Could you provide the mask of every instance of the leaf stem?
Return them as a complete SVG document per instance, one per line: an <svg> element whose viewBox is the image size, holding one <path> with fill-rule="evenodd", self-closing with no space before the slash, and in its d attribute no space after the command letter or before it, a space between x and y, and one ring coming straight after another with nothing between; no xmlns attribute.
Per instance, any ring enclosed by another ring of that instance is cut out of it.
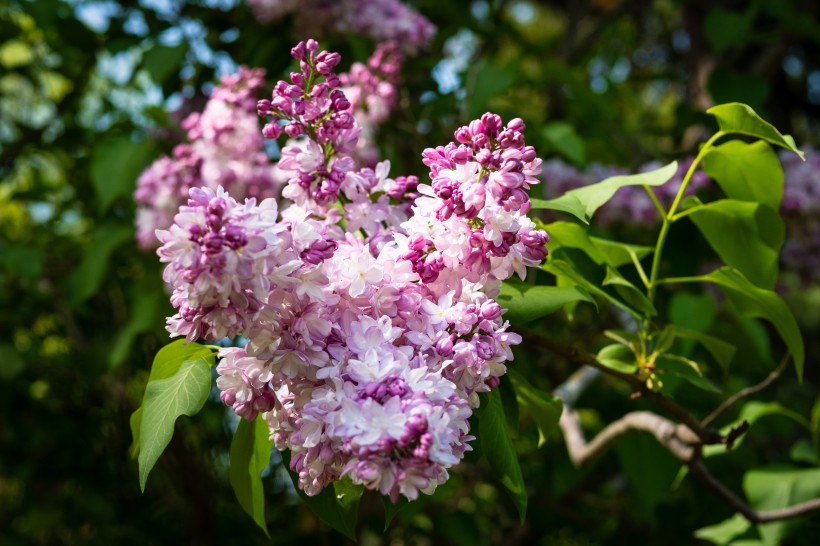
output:
<svg viewBox="0 0 820 546"><path fill-rule="evenodd" d="M662 218L662 226L657 241L652 264L648 289L648 298L650 302L654 303L654 298L657 285L657 277L659 272L663 248L671 225L676 220L675 213L687 188L692 176L703 158L717 140L726 134L722 131L718 131L702 146L699 152L689 168L682 182L675 199L668 212Z"/></svg>

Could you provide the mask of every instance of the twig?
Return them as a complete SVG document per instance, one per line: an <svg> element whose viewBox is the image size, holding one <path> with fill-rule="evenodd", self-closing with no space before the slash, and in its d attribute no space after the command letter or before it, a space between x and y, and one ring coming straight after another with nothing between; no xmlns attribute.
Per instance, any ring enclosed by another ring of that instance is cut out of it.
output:
<svg viewBox="0 0 820 546"><path fill-rule="evenodd" d="M815 499L797 504L786 508L759 512L754 510L744 501L727 488L709 472L701 460L697 460L689 463L690 472L704 485L752 523L765 523L798 517L814 511L820 510L820 499Z"/></svg>
<svg viewBox="0 0 820 546"><path fill-rule="evenodd" d="M560 427L564 435L567 450L571 460L576 467L583 466L609 449L617 439L632 431L641 431L651 433L662 446L669 450L677 459L684 463L692 459L695 449L679 436L680 426L654 413L642 411L628 413L621 418L611 423L599 433L588 443L584 437L578 415L570 404L565 403L565 407L559 422Z"/></svg>
<svg viewBox="0 0 820 546"><path fill-rule="evenodd" d="M702 444L716 444L723 443L723 439L717 431L702 425L699 421L686 410L670 399L648 388L645 383L636 376L616 371L600 364L594 355L581 350L575 347L567 346L554 341L547 336L534 332L522 332L523 336L530 341L547 349L554 353L578 364L586 365L595 368L608 375L618 378L632 387L644 397L654 402L689 428Z"/></svg>
<svg viewBox="0 0 820 546"><path fill-rule="evenodd" d="M654 413L643 411L632 412L611 423L588 442L584 435L579 416L574 408L574 404L588 385L602 370L585 366L576 372L553 392L564 401L564 410L559 422L570 459L577 468L583 466L604 453L621 437L632 431L640 431L652 434L656 440L683 464L687 465L691 473L714 494L752 523L764 523L795 518L820 509L820 499L814 499L781 509L758 512L718 480L708 471L701 458L701 440L688 426L675 423ZM760 384L740 391L721 406L719 410L740 398L759 391L776 379L788 363L788 357L784 359L776 370ZM720 414L716 409L715 417Z"/></svg>
<svg viewBox="0 0 820 546"><path fill-rule="evenodd" d="M704 427L708 426L740 399L754 394L764 389L778 379L788 364L791 354L787 352L776 369L771 372L765 379L758 384L742 389L727 399L710 414L700 422Z"/></svg>

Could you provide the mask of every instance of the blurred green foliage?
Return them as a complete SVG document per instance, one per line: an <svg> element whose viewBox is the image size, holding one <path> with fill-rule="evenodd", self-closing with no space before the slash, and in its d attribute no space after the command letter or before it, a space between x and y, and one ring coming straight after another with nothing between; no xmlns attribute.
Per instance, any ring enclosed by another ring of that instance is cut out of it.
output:
<svg viewBox="0 0 820 546"><path fill-rule="evenodd" d="M139 253L133 239L133 191L139 170L180 139L179 120L200 106L215 76L238 63L267 68L270 83L286 70L294 37L287 21L263 28L245 6L230 0L180 2L11 0L0 5L0 485L0 544L336 544L346 539L320 522L297 496L280 459L264 477L270 542L244 513L229 486L228 456L233 424L213 395L196 419L180 418L174 438L141 495L136 464L130 459L129 415L138 407L153 356L168 339L161 325L169 312L155 255ZM820 145L820 4L807 0L737 2L694 0L474 1L445 2L422 0L412 3L439 28L433 45L406 65L399 109L379 139L396 172L423 174L420 150L450 141L453 128L488 109L527 121L529 137L546 158L552 153L580 165L595 161L635 168L649 159L671 159L688 154L714 129L704 110L713 103L743 101L801 144ZM366 493L361 499L358 534L360 544L693 544L693 531L729 518L732 511L689 479L678 479L676 462L646 436L629 436L612 455L583 470L573 469L559 437L539 438L542 417L522 412L509 437L519 454L528 517L521 526L516 507L492 473L479 445L434 497L400 507L387 532L380 498ZM807 365L805 383L785 382L770 389L770 399L786 401L805 424L771 411L739 449L710 461L714 473L761 507L772 506L771 490L759 485L773 480L793 500L816 494L820 408L815 367ZM770 340L759 324L730 313L715 317L710 298L682 292L660 305L685 306L681 321L700 316L704 323L682 325L734 340L739 352L721 387L728 393L760 380L772 367ZM642 400L632 401L627 386L601 379L584 395L597 403L581 415L588 430L595 431L629 410L653 408ZM582 304L566 319L537 323L557 339L580 340L594 353L606 343L599 333L618 318ZM574 370L573 364L523 346L514 368L534 386L548 393ZM434 80L456 36L467 37L471 52L449 91ZM820 525L816 516L787 524L800 530L786 535L784 526L760 526L759 537L807 545ZM700 264L706 243L694 232L669 236L675 265ZM322 44L342 52L345 63L366 58L373 45L357 36L330 36ZM720 402L720 396L668 384L682 404L701 416ZM808 364L817 360L820 335L806 331ZM756 530L737 524L720 536L742 537ZM813 442L797 442L807 424ZM744 474L745 469L769 464L782 465Z"/></svg>

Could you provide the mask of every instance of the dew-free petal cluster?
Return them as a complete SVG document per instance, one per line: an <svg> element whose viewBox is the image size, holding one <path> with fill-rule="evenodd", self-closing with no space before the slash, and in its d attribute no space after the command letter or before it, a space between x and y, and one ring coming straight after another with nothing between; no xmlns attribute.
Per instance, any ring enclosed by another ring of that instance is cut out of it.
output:
<svg viewBox="0 0 820 546"><path fill-rule="evenodd" d="M389 161L362 166L353 155L360 128L338 76L332 71L341 58L309 39L291 50L301 69L275 85L271 99L258 102L259 114L267 119L265 137L289 136L277 169L289 175L281 207L273 199L237 201L223 189L191 189L188 204L179 210L170 229L157 231L162 247L158 250L178 313L167 321L170 333L189 339L245 336L246 346L221 349L217 383L222 401L244 419L265 418L277 449L291 451L291 468L298 476L298 486L311 496L344 477L393 499L433 492L470 448L469 418L480 403L479 393L495 389L513 357L511 347L522 339L510 330L501 307L493 298L501 281L544 260L547 237L526 215L530 205L526 190L538 181L540 160L523 139L524 122L516 118L506 124L491 112L455 132L456 142L423 151L423 160L430 170L430 185L412 176L391 176Z"/></svg>

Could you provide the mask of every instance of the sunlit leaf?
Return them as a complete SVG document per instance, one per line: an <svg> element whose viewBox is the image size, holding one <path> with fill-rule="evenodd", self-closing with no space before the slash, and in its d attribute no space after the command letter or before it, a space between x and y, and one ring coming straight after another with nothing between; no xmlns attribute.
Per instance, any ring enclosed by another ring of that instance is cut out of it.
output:
<svg viewBox="0 0 820 546"><path fill-rule="evenodd" d="M689 217L696 225L710 245L726 264L740 271L748 279L762 288L772 289L778 276L779 252L785 238L785 226L776 211L766 205L730 199L723 199L711 203L698 205L692 208Z"/></svg>
<svg viewBox="0 0 820 546"><path fill-rule="evenodd" d="M755 111L747 105L735 102L715 106L707 110L707 113L715 116L721 131L728 134L741 134L755 137L765 140L770 143L780 146L795 152L803 159L805 159L804 153L797 149L793 138L789 135L783 135L773 126L759 117Z"/></svg>
<svg viewBox="0 0 820 546"><path fill-rule="evenodd" d="M508 309L504 317L515 324L522 324L532 321L560 310L567 303L577 301L585 301L595 304L594 300L585 289L577 287L566 287L529 285L512 281L503 282L497 301L504 308Z"/></svg>
<svg viewBox="0 0 820 546"><path fill-rule="evenodd" d="M748 144L739 140L732 140L710 150L703 158L703 167L705 172L716 181L726 195L731 199L761 203L768 206L775 211L779 210L783 198L784 188L784 175L776 154L765 141L759 141Z"/></svg>

